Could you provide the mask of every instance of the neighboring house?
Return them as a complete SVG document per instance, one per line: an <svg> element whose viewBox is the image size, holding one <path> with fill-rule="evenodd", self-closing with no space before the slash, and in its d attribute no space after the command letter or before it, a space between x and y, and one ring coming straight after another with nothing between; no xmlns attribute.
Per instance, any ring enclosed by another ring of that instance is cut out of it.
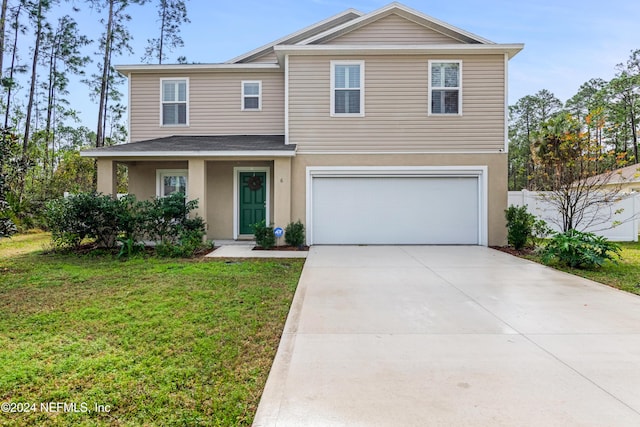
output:
<svg viewBox="0 0 640 427"><path fill-rule="evenodd" d="M632 164L634 165L627 166L602 175L598 175L589 179L592 179L599 183L605 190L607 187L618 190L622 193L640 192L640 164Z"/></svg>
<svg viewBox="0 0 640 427"><path fill-rule="evenodd" d="M251 236L251 224L263 219L280 227L299 219L306 224L308 244L456 244L499 245L506 242L504 211L507 205L507 71L508 60L523 48L523 44L497 44L396 3L367 14L351 9L221 64L121 65L116 69L129 79L129 143L85 151L81 155L98 159L98 191L114 194L115 164L125 164L129 172L129 192L142 199L184 190L190 199L199 199L198 213L207 221L209 239L239 239Z"/></svg>

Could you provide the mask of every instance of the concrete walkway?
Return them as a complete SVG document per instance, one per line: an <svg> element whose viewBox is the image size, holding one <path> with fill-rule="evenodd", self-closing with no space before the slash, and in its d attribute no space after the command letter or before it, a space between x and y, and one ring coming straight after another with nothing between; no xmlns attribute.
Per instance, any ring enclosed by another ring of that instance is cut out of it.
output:
<svg viewBox="0 0 640 427"><path fill-rule="evenodd" d="M271 250L252 250L255 246L255 241L244 241L220 240L216 242L217 248L205 256L211 258L306 258L308 255L308 251Z"/></svg>
<svg viewBox="0 0 640 427"><path fill-rule="evenodd" d="M304 268L284 333L253 425L262 426L640 426L640 298L484 247L372 246L344 247L312 247Z"/></svg>

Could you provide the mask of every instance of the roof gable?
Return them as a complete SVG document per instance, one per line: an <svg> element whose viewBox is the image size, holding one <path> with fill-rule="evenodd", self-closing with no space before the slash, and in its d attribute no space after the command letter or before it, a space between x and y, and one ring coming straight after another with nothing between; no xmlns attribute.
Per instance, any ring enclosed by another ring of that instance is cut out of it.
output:
<svg viewBox="0 0 640 427"><path fill-rule="evenodd" d="M323 44L342 45L356 45L367 44L390 45L420 45L443 44L459 44L464 43L460 40L455 38L414 22L395 13L391 13L365 25L356 28L352 31L343 34L339 34L334 38L323 42ZM320 44L316 42L313 44Z"/></svg>
<svg viewBox="0 0 640 427"><path fill-rule="evenodd" d="M458 28L417 11L399 3L395 2L382 8L349 21L339 26L334 27L322 33L310 37L297 43L299 45L324 44L330 44L342 37L365 27L392 15L399 17L423 27L428 31L421 36L433 35L434 33L442 35L443 40L449 39L448 44L456 43L475 44L495 44L491 41ZM382 44L388 44L381 35L380 37L384 43ZM420 44L414 42L411 44Z"/></svg>
<svg viewBox="0 0 640 427"><path fill-rule="evenodd" d="M640 182L640 164L634 164L629 166L628 166L615 170L611 173L611 177L608 183L613 184L636 183Z"/></svg>
<svg viewBox="0 0 640 427"><path fill-rule="evenodd" d="M316 23L310 26L279 39L246 53L229 60L225 63L239 63L262 62L269 62L273 56L273 62L275 62L274 51L273 47L277 45L286 44L295 44L300 41L324 32L330 29L344 24L363 15L363 13L354 9L348 9L348 10Z"/></svg>

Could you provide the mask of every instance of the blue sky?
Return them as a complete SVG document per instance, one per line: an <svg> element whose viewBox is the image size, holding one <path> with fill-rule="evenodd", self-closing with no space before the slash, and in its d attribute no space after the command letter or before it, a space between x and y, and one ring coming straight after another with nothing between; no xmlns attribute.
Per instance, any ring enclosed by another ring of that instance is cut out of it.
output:
<svg viewBox="0 0 640 427"><path fill-rule="evenodd" d="M549 90L564 102L575 93L581 84L592 78L599 77L607 80L613 77L616 64L627 60L632 49L640 49L640 2L632 0L610 0L606 2L590 0L536 0L524 1L502 0L459 0L455 2L404 0L403 4L443 21L498 43L525 43L525 48L510 63L509 102L514 103L520 98L544 88ZM180 55L186 56L189 62L222 62L319 21L350 8L370 12L388 4L387 0L240 0L232 1L191 0L186 3L191 23L183 25L182 32L186 47L171 54L171 63ZM114 64L133 64L141 62L147 38L154 37L156 32L155 1L144 6L132 6L130 29L134 39L132 43L134 54L114 58ZM95 106L87 104L87 91L83 85L76 85L71 97L77 100L86 126L92 127L95 120ZM101 29L96 23L99 14L84 7L79 21L83 30L97 38Z"/></svg>

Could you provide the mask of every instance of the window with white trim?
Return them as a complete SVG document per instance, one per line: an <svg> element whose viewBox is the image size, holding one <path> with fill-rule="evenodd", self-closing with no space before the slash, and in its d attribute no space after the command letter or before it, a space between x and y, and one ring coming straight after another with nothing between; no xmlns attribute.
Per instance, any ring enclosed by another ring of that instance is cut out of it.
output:
<svg viewBox="0 0 640 427"><path fill-rule="evenodd" d="M447 115L461 115L461 61L445 61L429 60L429 114L438 115L442 114Z"/></svg>
<svg viewBox="0 0 640 427"><path fill-rule="evenodd" d="M262 81L242 81L242 111L261 111L261 91Z"/></svg>
<svg viewBox="0 0 640 427"><path fill-rule="evenodd" d="M331 116L364 116L364 61L331 61Z"/></svg>
<svg viewBox="0 0 640 427"><path fill-rule="evenodd" d="M180 79L161 79L161 105L161 122L162 126L184 126L188 124L188 79L184 78Z"/></svg>
<svg viewBox="0 0 640 427"><path fill-rule="evenodd" d="M157 185L157 197L164 197L176 193L180 193L187 194L187 183L188 171L181 169L160 169L156 171Z"/></svg>

